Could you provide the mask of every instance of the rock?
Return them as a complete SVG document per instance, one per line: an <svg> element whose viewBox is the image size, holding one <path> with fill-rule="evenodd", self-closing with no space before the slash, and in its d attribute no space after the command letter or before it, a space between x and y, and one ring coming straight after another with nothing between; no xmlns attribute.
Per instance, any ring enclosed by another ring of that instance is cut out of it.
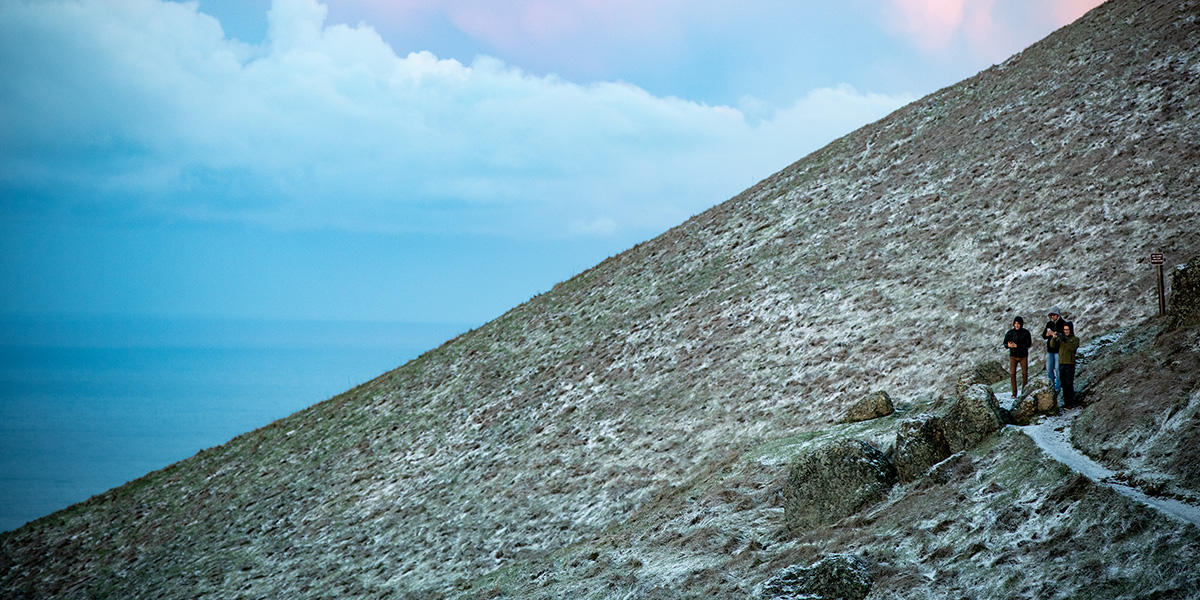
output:
<svg viewBox="0 0 1200 600"><path fill-rule="evenodd" d="M1000 418L1001 426L1008 424L1012 424L1013 420L1010 411L1006 408L997 404L997 408L998 414Z"/></svg>
<svg viewBox="0 0 1200 600"><path fill-rule="evenodd" d="M956 394L960 395L969 387L976 384L983 384L990 385L1009 378L1009 373L1002 364L992 361L984 361L977 364L969 370L961 374L958 378L956 388Z"/></svg>
<svg viewBox="0 0 1200 600"><path fill-rule="evenodd" d="M883 391L875 391L861 398L851 406L842 422L845 423L865 421L889 415L894 412L894 407L889 395Z"/></svg>
<svg viewBox="0 0 1200 600"><path fill-rule="evenodd" d="M1035 414L1058 414L1057 394L1045 379L1039 377L1036 382L1031 382L1027 388L1024 394L1033 400Z"/></svg>
<svg viewBox="0 0 1200 600"><path fill-rule="evenodd" d="M826 600L863 600L870 591L873 581L866 562L852 555L832 554L807 567L795 565L784 569L762 584L758 596L764 600L798 600L803 599Z"/></svg>
<svg viewBox="0 0 1200 600"><path fill-rule="evenodd" d="M942 423L949 449L953 453L974 447L1003 426L1005 420L994 394L987 384L974 384L966 389L955 401L942 419Z"/></svg>
<svg viewBox="0 0 1200 600"><path fill-rule="evenodd" d="M950 453L941 421L937 416L930 414L919 414L904 420L899 425L897 430L894 460L898 481L905 483L918 479L933 465L948 457Z"/></svg>
<svg viewBox="0 0 1200 600"><path fill-rule="evenodd" d="M1038 377L1031 381L1024 389L1020 397L1011 403L1007 409L1001 406L1002 415L1006 413L1008 417L1007 422L1019 425L1028 425L1039 412L1037 394L1050 388L1046 379ZM1053 404L1053 392L1051 391L1051 401Z"/></svg>
<svg viewBox="0 0 1200 600"><path fill-rule="evenodd" d="M1170 300L1167 313L1172 327L1200 325L1200 257L1194 257L1186 264L1174 271L1172 278Z"/></svg>
<svg viewBox="0 0 1200 600"><path fill-rule="evenodd" d="M1037 399L1028 395L1023 395L1015 401L1009 411L1010 418L1012 423L1018 425L1027 425L1031 423L1033 418L1037 413Z"/></svg>
<svg viewBox="0 0 1200 600"><path fill-rule="evenodd" d="M880 450L862 440L843 440L810 451L800 456L792 463L784 490L785 521L791 530L800 530L830 524L884 498L896 481L895 469Z"/></svg>
<svg viewBox="0 0 1200 600"><path fill-rule="evenodd" d="M1039 414L1058 414L1057 393L1052 389L1048 387L1038 392L1034 396L1036 403L1036 409Z"/></svg>

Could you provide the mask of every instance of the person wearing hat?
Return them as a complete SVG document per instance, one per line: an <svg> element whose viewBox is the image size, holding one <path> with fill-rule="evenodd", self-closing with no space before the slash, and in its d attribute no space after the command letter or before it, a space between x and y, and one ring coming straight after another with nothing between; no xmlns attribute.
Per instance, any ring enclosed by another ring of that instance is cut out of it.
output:
<svg viewBox="0 0 1200 600"><path fill-rule="evenodd" d="M1041 336L1047 343L1046 356L1046 366L1049 383L1056 393L1061 390L1061 383L1059 375L1059 357L1058 350L1050 343L1055 336L1062 333L1065 320L1061 318L1061 312L1058 306L1049 308L1048 319Z"/></svg>
<svg viewBox="0 0 1200 600"><path fill-rule="evenodd" d="M1054 333L1050 344L1059 352L1059 360L1060 378L1062 387L1064 408L1071 408L1083 405L1076 398L1074 386L1075 364L1076 354L1080 341L1074 334L1073 323L1064 322L1062 334Z"/></svg>
<svg viewBox="0 0 1200 600"><path fill-rule="evenodd" d="M1014 318L1013 327L1005 334L1004 345L1009 349L1010 361L1010 371L1012 391L1012 398L1016 400L1018 393L1016 371L1017 367L1021 367L1022 375L1021 389L1023 390L1027 383L1028 375L1028 351L1032 344L1032 340L1029 331L1023 328L1023 319L1020 315Z"/></svg>

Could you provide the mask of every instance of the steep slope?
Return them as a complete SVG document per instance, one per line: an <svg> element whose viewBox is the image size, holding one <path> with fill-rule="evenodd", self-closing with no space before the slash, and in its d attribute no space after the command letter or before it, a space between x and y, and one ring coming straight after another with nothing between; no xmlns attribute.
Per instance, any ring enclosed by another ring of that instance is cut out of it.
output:
<svg viewBox="0 0 1200 600"><path fill-rule="evenodd" d="M1152 313L1156 306L1147 254L1161 250L1172 260L1200 252L1196 197L1200 187L1200 1L1112 1L1005 62L844 137L741 194L653 240L611 259L406 365L317 406L0 537L0 590L14 598L434 597L541 589L538 574L605 586L599 595L738 595L751 584L715 574L726 568L761 579L818 541L788 541L764 559L755 552L783 522L772 490L780 475L779 449L834 422L848 403L869 389L886 389L905 406L925 405L951 386L954 366L999 356L999 337L1015 312L1033 318L1051 303L1064 306L1084 338ZM1194 558L1194 532L1140 513L1117 498L1088 498L1094 509L1132 515L1142 529L1110 552L1155 545ZM933 521L960 497L980 493L1003 505L1021 492L977 490L960 481L915 506ZM608 580L601 558L639 561L640 578ZM704 506L717 507L748 533L706 529ZM970 470L1011 468L1010 485L1020 481L1020 463L977 455ZM1037 450L1022 436L1004 436L995 451L1021 457ZM1046 475L1025 500L1044 504L1066 473ZM624 544L659 550L667 559L601 553ZM973 531L967 518L930 531L964 540ZM1103 525L1080 518L1055 524L1063 537ZM717 558L749 549L734 565ZM879 589L904 589L899 575Z"/></svg>

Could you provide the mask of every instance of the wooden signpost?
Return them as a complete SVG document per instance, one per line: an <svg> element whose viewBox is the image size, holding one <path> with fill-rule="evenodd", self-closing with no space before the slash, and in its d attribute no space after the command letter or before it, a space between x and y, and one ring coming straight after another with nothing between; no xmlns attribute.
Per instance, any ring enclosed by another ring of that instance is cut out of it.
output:
<svg viewBox="0 0 1200 600"><path fill-rule="evenodd" d="M1166 313L1163 272L1164 257L1164 253L1151 253L1150 258L1150 263L1156 266L1157 274L1157 287L1159 303L1159 316L1164 316Z"/></svg>

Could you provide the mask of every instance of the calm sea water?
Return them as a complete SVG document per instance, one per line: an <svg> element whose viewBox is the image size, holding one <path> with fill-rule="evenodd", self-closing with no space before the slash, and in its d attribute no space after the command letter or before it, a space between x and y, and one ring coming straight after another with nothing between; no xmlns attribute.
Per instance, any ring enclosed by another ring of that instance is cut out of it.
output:
<svg viewBox="0 0 1200 600"><path fill-rule="evenodd" d="M309 406L392 369L470 328L465 324L360 323L133 319L7 319L0 319L0 531L5 531L83 500Z"/></svg>

